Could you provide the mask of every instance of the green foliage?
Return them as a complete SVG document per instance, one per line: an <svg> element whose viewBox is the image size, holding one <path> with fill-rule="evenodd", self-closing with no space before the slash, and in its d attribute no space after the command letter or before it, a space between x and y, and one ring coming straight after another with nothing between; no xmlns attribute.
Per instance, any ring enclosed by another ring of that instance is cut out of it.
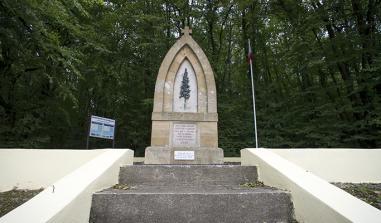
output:
<svg viewBox="0 0 381 223"><path fill-rule="evenodd" d="M193 30L193 36L205 51L213 67L218 93L219 135L219 146L224 149L227 156L239 155L239 149L255 146L254 135L250 79L246 60L247 38L251 39L253 48L259 142L260 147L360 147L369 148L380 147L381 123L381 108L380 3L376 1L306 1L298 2L286 0L266 1L233 0L215 1L159 1L145 0L140 1L60 0L45 1L37 0L2 0L0 4L0 147L67 148L84 148L88 125L88 117L92 114L113 118L117 121L116 146L133 148L138 156L144 154L144 148L150 144L151 116L156 77L161 61L180 33L180 29L185 25L190 25ZM110 147L110 141L91 139L91 147Z"/></svg>

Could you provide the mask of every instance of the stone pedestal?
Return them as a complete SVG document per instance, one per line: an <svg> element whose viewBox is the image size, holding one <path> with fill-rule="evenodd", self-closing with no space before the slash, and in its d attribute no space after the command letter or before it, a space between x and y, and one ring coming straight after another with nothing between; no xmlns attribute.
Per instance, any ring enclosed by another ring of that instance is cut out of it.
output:
<svg viewBox="0 0 381 223"><path fill-rule="evenodd" d="M201 147L197 148L175 147L147 147L145 154L145 164L163 164L161 163L170 164L223 164L223 150L220 148L215 148Z"/></svg>

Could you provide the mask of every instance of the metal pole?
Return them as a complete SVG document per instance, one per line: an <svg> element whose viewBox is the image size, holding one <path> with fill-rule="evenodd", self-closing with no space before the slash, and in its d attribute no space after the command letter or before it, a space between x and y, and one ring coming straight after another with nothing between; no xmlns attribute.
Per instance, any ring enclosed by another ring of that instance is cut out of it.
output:
<svg viewBox="0 0 381 223"><path fill-rule="evenodd" d="M255 97L255 89L253 77L252 59L250 58L249 57L250 71L251 77L252 91L253 109L254 120L255 136L256 148L258 148L257 128L256 114ZM250 52L251 52L251 48L250 39L248 39L249 51Z"/></svg>
<svg viewBox="0 0 381 223"><path fill-rule="evenodd" d="M89 149L89 135L87 135L86 149Z"/></svg>
<svg viewBox="0 0 381 223"><path fill-rule="evenodd" d="M114 150L115 146L115 138L116 126L116 122L115 120L114 131L113 136L112 147Z"/></svg>
<svg viewBox="0 0 381 223"><path fill-rule="evenodd" d="M89 147L89 137L91 125L91 118L92 117L88 118L88 124L87 135L86 148L88 151Z"/></svg>

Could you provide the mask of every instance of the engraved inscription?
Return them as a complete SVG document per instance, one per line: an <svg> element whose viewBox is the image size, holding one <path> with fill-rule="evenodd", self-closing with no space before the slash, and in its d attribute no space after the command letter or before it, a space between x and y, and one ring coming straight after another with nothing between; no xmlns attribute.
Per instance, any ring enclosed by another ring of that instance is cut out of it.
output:
<svg viewBox="0 0 381 223"><path fill-rule="evenodd" d="M195 124L174 124L173 127L173 146L180 146L184 147L189 146L197 146L197 125Z"/></svg>
<svg viewBox="0 0 381 223"><path fill-rule="evenodd" d="M195 158L194 151L174 151L174 159L177 160L194 160Z"/></svg>

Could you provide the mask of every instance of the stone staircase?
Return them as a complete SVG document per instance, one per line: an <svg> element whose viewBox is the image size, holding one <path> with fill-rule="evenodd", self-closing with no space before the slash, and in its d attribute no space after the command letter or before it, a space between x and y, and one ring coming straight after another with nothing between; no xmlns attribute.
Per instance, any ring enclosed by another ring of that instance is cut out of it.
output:
<svg viewBox="0 0 381 223"><path fill-rule="evenodd" d="M249 222L292 222L293 207L288 192L268 187L257 187L253 188L242 186L242 184L257 181L257 169L253 166L227 165L134 165L122 167L119 176L119 184L128 185L128 189L108 189L95 193L93 197L90 218L90 223L143 222L195 222L199 223L222 222L230 223Z"/></svg>

